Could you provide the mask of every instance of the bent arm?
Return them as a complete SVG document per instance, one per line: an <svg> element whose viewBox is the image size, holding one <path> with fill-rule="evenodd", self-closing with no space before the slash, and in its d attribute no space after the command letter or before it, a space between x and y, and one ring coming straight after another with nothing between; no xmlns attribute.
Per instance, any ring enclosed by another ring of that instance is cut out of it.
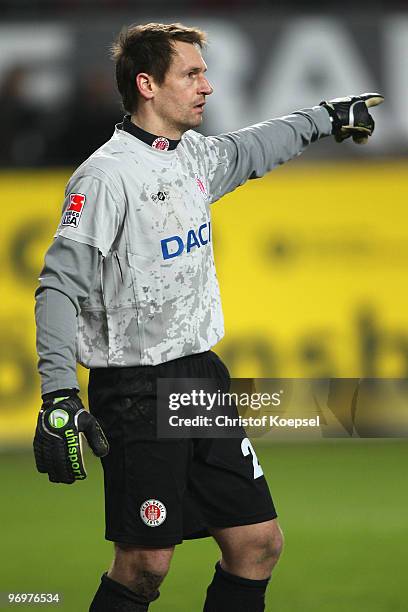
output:
<svg viewBox="0 0 408 612"><path fill-rule="evenodd" d="M96 247L59 236L54 240L45 257L45 264L40 276L40 285L36 292L36 306L35 310L37 331L37 351L39 358L38 367L41 378L41 395L61 389L79 388L76 373L76 353L75 346L77 326L77 317L83 301L88 297L89 291L98 272L103 257Z"/></svg>
<svg viewBox="0 0 408 612"><path fill-rule="evenodd" d="M233 132L205 139L208 148L207 155L210 164L209 171L209 178L211 194L211 201L214 202L249 179L260 178L277 166L301 154L305 148L313 142L332 133L332 124L327 110L321 106L298 111L290 115L270 120Z"/></svg>

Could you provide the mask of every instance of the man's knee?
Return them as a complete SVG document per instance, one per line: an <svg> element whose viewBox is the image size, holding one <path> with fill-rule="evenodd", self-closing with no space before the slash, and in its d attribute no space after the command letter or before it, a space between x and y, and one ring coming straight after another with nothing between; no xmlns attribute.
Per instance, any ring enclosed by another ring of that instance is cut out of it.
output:
<svg viewBox="0 0 408 612"><path fill-rule="evenodd" d="M233 573L243 572L244 577L249 572L253 578L257 577L258 571L264 576L269 574L278 561L283 547L283 534L276 519L262 523L220 530L214 530L213 534L222 550L223 558L223 565Z"/></svg>
<svg viewBox="0 0 408 612"><path fill-rule="evenodd" d="M119 544L115 544L115 555L114 560L108 574L109 577L125 585L136 593L149 600L156 595L160 585L168 572L174 548L156 549Z"/></svg>
<svg viewBox="0 0 408 612"><path fill-rule="evenodd" d="M269 562L274 566L278 561L283 549L284 540L282 531L278 523L275 520L272 525L266 530L257 543L259 552L258 558L260 562L264 561Z"/></svg>
<svg viewBox="0 0 408 612"><path fill-rule="evenodd" d="M275 519L266 523L250 526L242 541L239 554L245 555L250 562L271 571L278 561L283 548L283 533Z"/></svg>

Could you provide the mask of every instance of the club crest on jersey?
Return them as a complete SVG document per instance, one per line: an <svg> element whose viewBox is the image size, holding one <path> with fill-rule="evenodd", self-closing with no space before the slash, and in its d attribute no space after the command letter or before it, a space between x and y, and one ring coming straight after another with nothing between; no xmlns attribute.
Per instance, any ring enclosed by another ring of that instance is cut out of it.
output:
<svg viewBox="0 0 408 612"><path fill-rule="evenodd" d="M152 527L156 527L160 525L165 521L167 513L165 505L157 499L148 499L141 505L140 510L140 516L142 520L147 526Z"/></svg>
<svg viewBox="0 0 408 612"><path fill-rule="evenodd" d="M81 217L83 208L86 201L86 196L78 193L74 193L69 195L69 204L63 216L62 220L61 225L77 228Z"/></svg>
<svg viewBox="0 0 408 612"><path fill-rule="evenodd" d="M198 188L201 194L204 198L207 198L208 196L207 191L205 185L203 181L198 175L199 174L195 174L195 180Z"/></svg>
<svg viewBox="0 0 408 612"><path fill-rule="evenodd" d="M151 146L155 149L163 151L167 151L169 149L170 143L168 139L164 137L157 137L153 142Z"/></svg>

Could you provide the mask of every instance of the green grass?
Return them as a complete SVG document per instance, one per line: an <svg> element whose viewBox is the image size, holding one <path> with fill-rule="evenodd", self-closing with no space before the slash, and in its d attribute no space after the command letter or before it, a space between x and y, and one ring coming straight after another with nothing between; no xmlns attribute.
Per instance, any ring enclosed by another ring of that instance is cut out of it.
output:
<svg viewBox="0 0 408 612"><path fill-rule="evenodd" d="M258 445L257 451L276 503L286 538L285 552L276 570L268 593L267 610L283 612L396 612L408 609L404 592L406 587L408 531L407 443L402 441L363 440L330 440L317 443L278 444L268 447ZM36 473L30 452L0 454L0 474L2 486L2 502L0 506L1 550L0 591L62 592L64 605L39 607L69 612L86 612L100 577L111 559L111 544L103 540L103 497L101 471L97 461L88 456L89 479L70 487L50 484L46 477ZM150 609L155 612L201 612L206 587L211 578L218 555L215 545L208 539L183 544L177 548L170 573L163 586L161 598ZM32 606L20 606L16 609L34 610Z"/></svg>

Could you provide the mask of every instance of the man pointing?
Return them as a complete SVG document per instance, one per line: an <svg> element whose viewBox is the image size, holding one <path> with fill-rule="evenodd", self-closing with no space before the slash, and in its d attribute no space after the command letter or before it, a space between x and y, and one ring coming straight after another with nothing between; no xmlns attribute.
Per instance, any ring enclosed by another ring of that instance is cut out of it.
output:
<svg viewBox="0 0 408 612"><path fill-rule="evenodd" d="M351 136L356 142L366 141L375 127L367 107L383 101L377 93L343 98L220 136L205 137L193 130L201 124L207 98L213 92L201 52L206 40L203 31L179 25L149 24L125 29L114 46L117 85L127 114L110 139L73 173L67 185L62 218L46 258L36 296L37 342L43 399L34 442L37 467L54 482L72 483L85 477L79 440L82 431L96 454L102 457L105 484L106 538L114 542L115 556L91 604L90 611L145 611L159 595L159 588L168 571L175 546L185 539L212 535L222 552L204 603L204 612L256 612L264 610L265 590L282 548L282 537L270 491L249 439L200 439L162 440L155 435L157 378L203 378L216 380L222 389L228 390L229 372L211 348L223 337L223 320L211 238L211 204L250 179L255 179L296 156L313 142L332 133L339 142ZM77 395L76 361L90 369L88 414Z"/></svg>

